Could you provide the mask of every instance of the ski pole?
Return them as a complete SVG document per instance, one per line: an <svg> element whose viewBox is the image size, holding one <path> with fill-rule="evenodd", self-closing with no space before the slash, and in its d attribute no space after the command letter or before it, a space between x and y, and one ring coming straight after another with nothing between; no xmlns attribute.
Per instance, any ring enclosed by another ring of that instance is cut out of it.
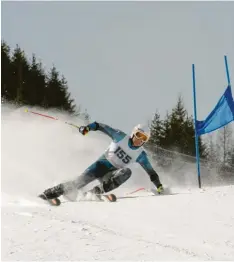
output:
<svg viewBox="0 0 234 262"><path fill-rule="evenodd" d="M139 188L131 192L127 193L127 195L135 193L142 190L147 190L143 187L142 187L140 188Z"/></svg>
<svg viewBox="0 0 234 262"><path fill-rule="evenodd" d="M59 120L59 119L48 115L42 114L37 112L31 111L27 109L25 109L25 112L30 113L44 117L45 117L55 120ZM79 126L75 125L76 124L70 123L65 121L64 123L70 125L79 129Z"/></svg>

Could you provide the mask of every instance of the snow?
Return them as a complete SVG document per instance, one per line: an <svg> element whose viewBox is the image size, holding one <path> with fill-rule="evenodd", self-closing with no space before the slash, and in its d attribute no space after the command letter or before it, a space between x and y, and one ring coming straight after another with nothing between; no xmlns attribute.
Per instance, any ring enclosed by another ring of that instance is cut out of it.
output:
<svg viewBox="0 0 234 262"><path fill-rule="evenodd" d="M110 140L99 134L93 133L83 137L77 131L61 122L33 116L20 109L14 110L8 107L2 107L2 179L1 210L2 228L2 260L32 261L99 260L103 261L114 260L207 260L219 260L234 261L234 186L232 185L199 189L195 187L179 187L178 185L168 184L171 188L171 193L167 195L156 195L144 190L131 194L126 194L140 187L149 187L148 178L140 168L134 166L134 174L126 184L115 192L119 198L116 203L89 201L68 202L61 198L63 204L58 207L52 207L39 200L36 196L46 188L73 177L79 174L103 152ZM61 119L65 115L58 115Z"/></svg>

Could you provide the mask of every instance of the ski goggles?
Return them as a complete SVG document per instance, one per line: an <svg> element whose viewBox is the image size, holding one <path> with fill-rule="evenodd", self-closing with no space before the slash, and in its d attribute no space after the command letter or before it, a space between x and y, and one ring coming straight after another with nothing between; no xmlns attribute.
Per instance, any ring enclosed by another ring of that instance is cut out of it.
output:
<svg viewBox="0 0 234 262"><path fill-rule="evenodd" d="M138 130L135 134L135 137L140 140L144 142L146 142L148 140L148 136L145 134L139 131Z"/></svg>

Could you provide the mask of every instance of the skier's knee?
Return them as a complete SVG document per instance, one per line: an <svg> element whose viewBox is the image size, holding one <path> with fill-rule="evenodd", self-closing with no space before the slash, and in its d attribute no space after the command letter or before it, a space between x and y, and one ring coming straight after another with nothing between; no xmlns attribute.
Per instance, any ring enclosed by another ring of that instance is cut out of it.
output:
<svg viewBox="0 0 234 262"><path fill-rule="evenodd" d="M128 168L125 168L118 170L114 176L112 178L105 182L103 182L103 188L105 192L108 192L113 190L117 188L124 183L129 179L132 173L132 171Z"/></svg>
<svg viewBox="0 0 234 262"><path fill-rule="evenodd" d="M131 169L129 168L123 168L122 171L125 177L125 178L129 179L132 173Z"/></svg>
<svg viewBox="0 0 234 262"><path fill-rule="evenodd" d="M121 168L123 169L119 169L116 173L114 177L117 179L118 178L122 181L124 182L129 179L132 173L131 169L129 168Z"/></svg>

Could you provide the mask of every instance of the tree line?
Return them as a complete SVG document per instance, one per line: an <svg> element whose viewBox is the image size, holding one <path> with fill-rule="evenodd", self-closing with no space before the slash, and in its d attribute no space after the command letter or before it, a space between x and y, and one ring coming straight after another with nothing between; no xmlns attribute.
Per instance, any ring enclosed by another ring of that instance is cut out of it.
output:
<svg viewBox="0 0 234 262"><path fill-rule="evenodd" d="M147 149L156 154L157 158L160 159L159 148L181 153L181 155L192 156L194 161L196 155L194 121L193 116L188 114L183 102L181 94L178 98L177 102L171 112L167 112L166 117L162 119L157 109L150 124L151 133L152 135L146 147ZM232 125L231 123L213 133L207 134L198 138L199 152L201 160L208 161L218 165L221 167L220 171L228 169L234 171L234 139ZM161 163L165 166L165 160L163 156Z"/></svg>
<svg viewBox="0 0 234 262"><path fill-rule="evenodd" d="M35 54L32 54L31 61L26 56L24 51L18 44L12 51L12 55L9 45L3 40L1 43L1 97L2 103L4 102L13 103L20 106L24 105L35 106L39 106L43 108L55 108L59 110L78 115L81 113L80 108L76 106L68 90L68 84L64 75L60 75L60 73L55 66L52 66L48 73L44 69L41 62L38 61ZM89 118L89 115L85 111L85 119Z"/></svg>
<svg viewBox="0 0 234 262"><path fill-rule="evenodd" d="M169 150L173 150L186 155L194 156L196 155L195 146L195 137L193 117L189 116L184 106L182 96L180 95L176 104L174 108L172 108L171 112L167 112L166 117L162 120L159 113L157 109L150 124L151 133L152 135L149 141L148 146L158 146ZM207 157L206 147L205 143L202 142L201 137L199 137L199 146L201 159Z"/></svg>

